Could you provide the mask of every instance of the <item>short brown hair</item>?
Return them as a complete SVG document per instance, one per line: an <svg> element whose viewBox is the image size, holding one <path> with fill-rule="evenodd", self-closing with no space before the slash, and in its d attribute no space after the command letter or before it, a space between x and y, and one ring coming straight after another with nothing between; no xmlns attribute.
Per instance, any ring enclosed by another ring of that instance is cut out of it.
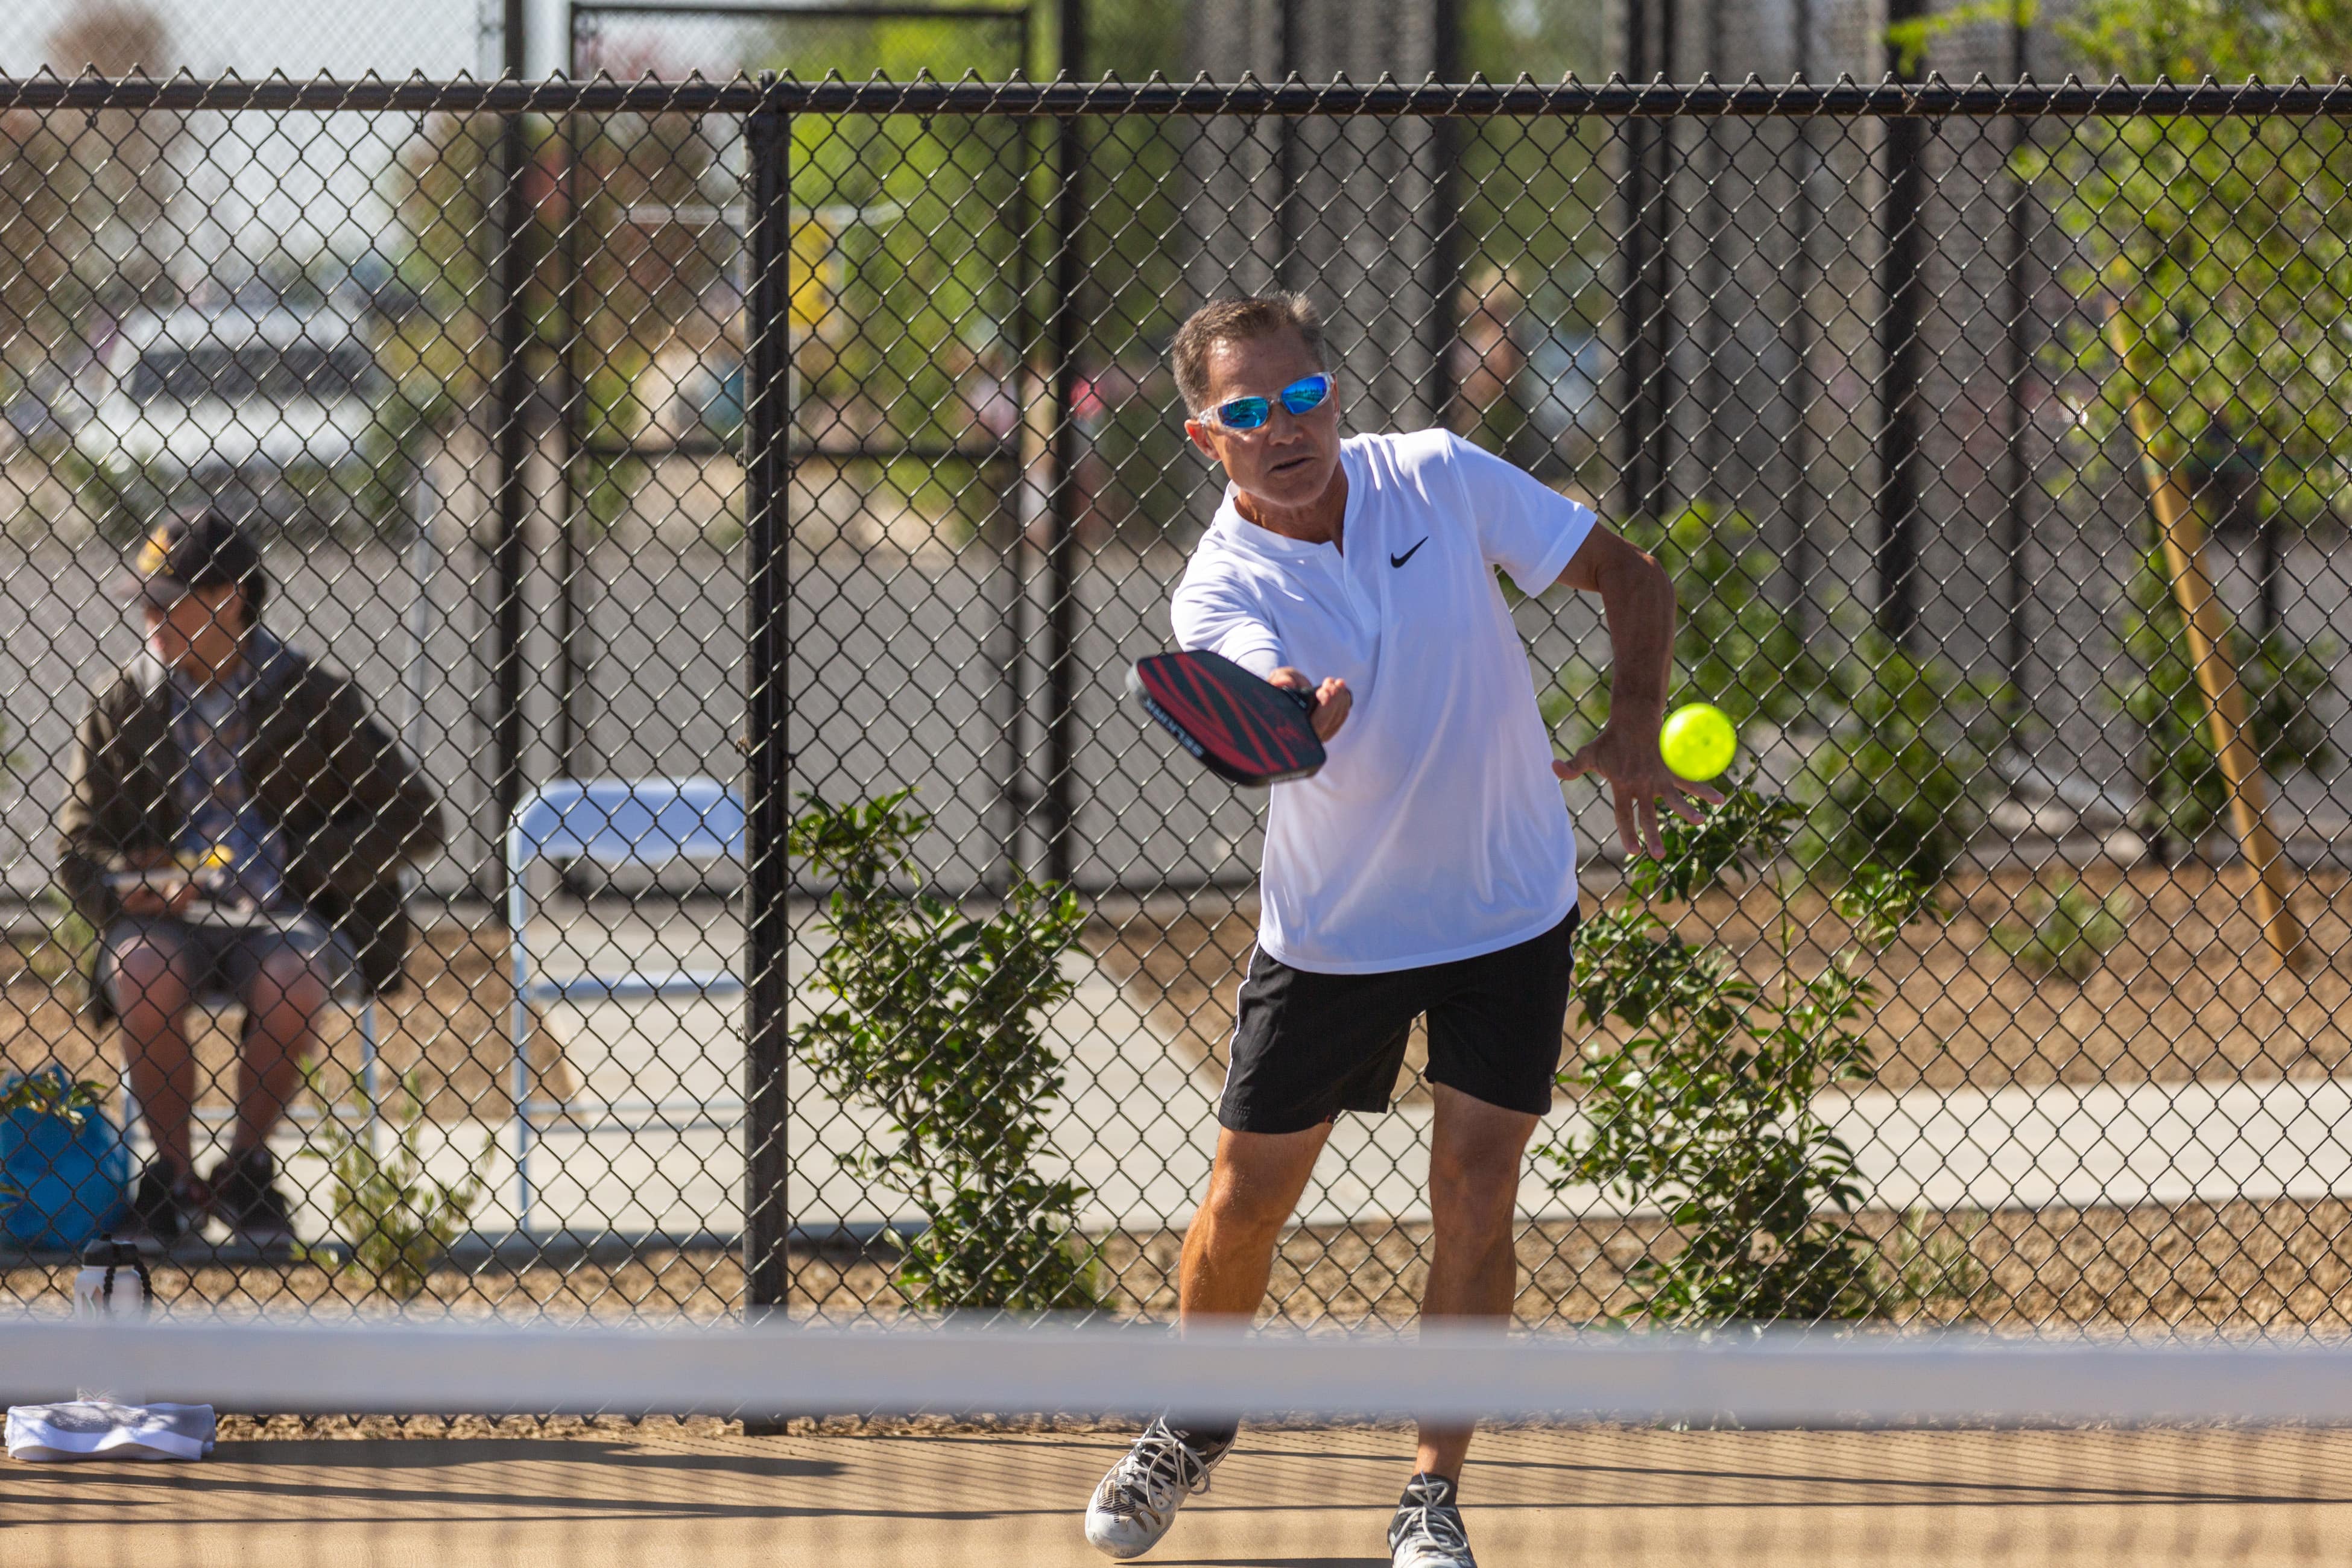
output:
<svg viewBox="0 0 2352 1568"><path fill-rule="evenodd" d="M1174 377L1188 411L1197 413L1206 406L1209 391L1206 360L1212 346L1218 342L1245 341L1274 335L1286 330L1297 331L1319 369L1329 369L1324 349L1323 322L1319 311L1305 295L1286 290L1263 295L1214 300L1195 310L1180 327L1171 346Z"/></svg>

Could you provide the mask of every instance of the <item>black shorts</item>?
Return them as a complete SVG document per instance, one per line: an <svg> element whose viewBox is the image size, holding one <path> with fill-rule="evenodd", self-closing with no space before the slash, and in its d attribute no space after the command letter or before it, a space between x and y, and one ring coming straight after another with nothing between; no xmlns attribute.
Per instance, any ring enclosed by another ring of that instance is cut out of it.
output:
<svg viewBox="0 0 2352 1568"><path fill-rule="evenodd" d="M1256 950L1239 995L1237 1029L1217 1119L1233 1131L1275 1133L1299 1131L1333 1120L1340 1110L1388 1110L1415 1016L1428 1016L1429 1079L1499 1107L1540 1115L1550 1108L1572 978L1572 943L1579 916L1573 910L1557 926L1536 937L1492 953L1423 967L1364 974L1332 974L1297 970Z"/></svg>

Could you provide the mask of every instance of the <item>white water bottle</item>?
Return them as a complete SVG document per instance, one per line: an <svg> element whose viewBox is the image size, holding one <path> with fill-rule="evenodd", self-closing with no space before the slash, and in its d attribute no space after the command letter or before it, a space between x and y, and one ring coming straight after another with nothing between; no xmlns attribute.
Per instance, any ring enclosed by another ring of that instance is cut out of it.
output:
<svg viewBox="0 0 2352 1568"><path fill-rule="evenodd" d="M132 1245L104 1237L87 1245L74 1280L74 1314L77 1321L96 1324L115 1321L144 1319L152 1301L152 1282L147 1267ZM76 1391L79 1399L122 1404L136 1402L134 1395L120 1388L97 1389L82 1388Z"/></svg>

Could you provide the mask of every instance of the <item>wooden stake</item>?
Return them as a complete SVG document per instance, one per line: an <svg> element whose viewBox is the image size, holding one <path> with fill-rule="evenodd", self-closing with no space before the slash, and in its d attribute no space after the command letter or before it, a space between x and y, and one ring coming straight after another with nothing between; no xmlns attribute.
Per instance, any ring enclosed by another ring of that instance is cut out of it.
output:
<svg viewBox="0 0 2352 1568"><path fill-rule="evenodd" d="M2177 602L2182 613L2196 675L2206 700L2210 731L2226 786L2243 858L2256 873L2255 902L2270 943L2282 960L2294 966L2303 956L2304 932L2290 906L2290 868L2268 818L2267 788L2249 721L2244 687L2229 655L2228 623L2206 567L2203 531L2189 490L2158 450L2166 421L2147 395L2127 320L2119 309L2109 319L2109 341L2135 383L2128 412Z"/></svg>

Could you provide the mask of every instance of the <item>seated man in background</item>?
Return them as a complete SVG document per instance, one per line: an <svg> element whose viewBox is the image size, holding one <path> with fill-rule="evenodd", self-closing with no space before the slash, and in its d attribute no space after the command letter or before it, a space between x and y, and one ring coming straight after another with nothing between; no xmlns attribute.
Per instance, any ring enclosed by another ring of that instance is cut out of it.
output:
<svg viewBox="0 0 2352 1568"><path fill-rule="evenodd" d="M130 592L143 619L146 651L100 689L75 736L68 793L58 816L64 889L100 936L97 999L123 1026L130 1078L155 1152L133 1191L132 1235L163 1245L198 1229L209 1210L246 1242L282 1247L292 1234L267 1141L297 1089L320 1015L342 997L398 985L409 935L398 881L403 866L442 844L439 804L350 681L281 643L257 623L269 586L257 548L225 516L209 511L164 522L143 545ZM190 1009L214 996L234 999L246 1008L233 1126L225 1157L199 1182L189 1121L198 1086L187 1025Z"/></svg>

